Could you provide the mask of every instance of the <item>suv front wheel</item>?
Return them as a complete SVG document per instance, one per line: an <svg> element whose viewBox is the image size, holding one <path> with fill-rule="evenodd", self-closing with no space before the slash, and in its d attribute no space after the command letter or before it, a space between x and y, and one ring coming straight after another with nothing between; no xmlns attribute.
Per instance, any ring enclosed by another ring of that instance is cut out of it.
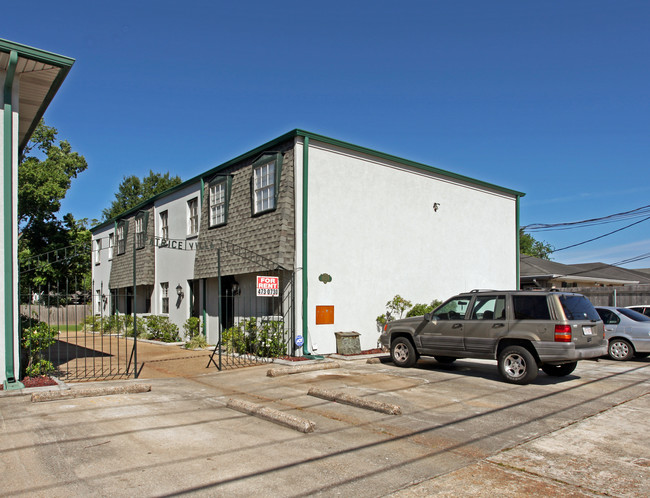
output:
<svg viewBox="0 0 650 498"><path fill-rule="evenodd" d="M539 368L534 357L525 347L514 345L505 347L498 356L498 365L500 373L507 382L521 385L530 383L536 378Z"/></svg>
<svg viewBox="0 0 650 498"><path fill-rule="evenodd" d="M410 341L405 337L398 337L391 343L391 357L396 366L403 367L412 367L417 362L417 355L415 349Z"/></svg>

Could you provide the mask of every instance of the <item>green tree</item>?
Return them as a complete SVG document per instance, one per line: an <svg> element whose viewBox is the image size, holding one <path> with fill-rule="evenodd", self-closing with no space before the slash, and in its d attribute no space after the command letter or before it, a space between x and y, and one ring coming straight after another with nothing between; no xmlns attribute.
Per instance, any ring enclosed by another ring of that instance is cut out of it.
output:
<svg viewBox="0 0 650 498"><path fill-rule="evenodd" d="M164 174L156 173L150 170L149 175L141 179L133 175L123 178L115 195L115 199L112 203L110 207L103 210L104 221L117 216L123 212L139 204L143 201L175 186L181 183L181 178L177 176L171 177L169 172Z"/></svg>
<svg viewBox="0 0 650 498"><path fill-rule="evenodd" d="M547 243L537 240L531 235L520 229L519 235L520 249L520 253L525 255L532 256L550 261L550 256L554 251L554 247Z"/></svg>
<svg viewBox="0 0 650 498"><path fill-rule="evenodd" d="M72 179L87 169L87 163L84 157L73 151L68 141L63 140L56 146L57 129L48 126L41 120L34 132L20 159L19 170L18 201L18 215L19 229L22 233L34 231L34 226L40 224L46 224L55 220L61 206L61 202L71 185Z"/></svg>
<svg viewBox="0 0 650 498"><path fill-rule="evenodd" d="M62 140L57 144L57 130L41 121L35 130L20 159L18 175L18 224L20 233L18 247L19 253L21 296L32 290L37 291L58 288L60 292L65 292L65 282L74 282L78 291L80 285L89 281L90 265L90 233L88 229L88 220L75 220L71 213L58 218L61 203L71 185L73 179L88 168L84 157L73 151L68 141Z"/></svg>

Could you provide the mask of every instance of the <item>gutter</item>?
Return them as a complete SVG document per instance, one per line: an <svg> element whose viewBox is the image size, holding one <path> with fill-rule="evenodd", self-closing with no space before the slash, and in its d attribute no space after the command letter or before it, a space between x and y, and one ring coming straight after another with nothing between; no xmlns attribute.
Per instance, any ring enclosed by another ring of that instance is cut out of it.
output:
<svg viewBox="0 0 650 498"><path fill-rule="evenodd" d="M303 162L302 167L303 171L302 180L303 181L302 188L302 308L303 355L309 355L308 342L308 289L307 266L308 251L307 250L308 221L307 217L308 211L308 174L309 164L308 159L309 137L304 135L303 140Z"/></svg>
<svg viewBox="0 0 650 498"><path fill-rule="evenodd" d="M302 166L303 170L302 199L302 323L303 345L303 356L310 359L323 359L323 356L313 354L309 352L308 339L309 339L308 332L308 271L308 249L307 245L308 233L308 182L309 162L308 158L309 140L309 136L303 134L303 162Z"/></svg>
<svg viewBox="0 0 650 498"><path fill-rule="evenodd" d="M515 253L516 257L516 290L521 290L521 277L520 258L521 260L520 251L520 236L521 232L520 225L520 200L521 196L517 195L516 200L516 238L515 236L516 244L516 249Z"/></svg>
<svg viewBox="0 0 650 498"><path fill-rule="evenodd" d="M5 380L3 386L5 390L21 389L25 386L16 379L14 370L16 365L14 354L14 335L17 331L14 322L15 306L14 283L14 251L13 230L16 217L13 211L14 204L13 199L13 117L12 103L13 87L18 57L17 51L11 50L4 83L4 98L3 149L4 153L3 162L3 190L5 221L3 235L4 257L4 283L5 305L4 313L5 357Z"/></svg>

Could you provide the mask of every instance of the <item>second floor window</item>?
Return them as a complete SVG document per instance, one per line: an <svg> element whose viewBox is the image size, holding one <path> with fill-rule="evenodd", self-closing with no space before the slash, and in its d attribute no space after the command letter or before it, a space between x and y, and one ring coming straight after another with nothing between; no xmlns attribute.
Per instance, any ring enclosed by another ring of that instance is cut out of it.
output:
<svg viewBox="0 0 650 498"><path fill-rule="evenodd" d="M168 239L169 238L168 215L168 211L166 210L160 213L160 237L164 240Z"/></svg>
<svg viewBox="0 0 650 498"><path fill-rule="evenodd" d="M126 249L126 226L125 222L121 222L116 228L117 238L117 255L124 254Z"/></svg>
<svg viewBox="0 0 650 498"><path fill-rule="evenodd" d="M114 238L114 233L110 233L109 235L108 244L108 258L109 260L113 259Z"/></svg>
<svg viewBox="0 0 650 498"><path fill-rule="evenodd" d="M145 243L144 224L143 217L139 216L135 218L135 238L136 248L140 249L144 247Z"/></svg>
<svg viewBox="0 0 650 498"><path fill-rule="evenodd" d="M95 242L95 265L99 265L101 260L101 253L102 243L101 239L96 239Z"/></svg>
<svg viewBox="0 0 650 498"><path fill-rule="evenodd" d="M270 210L275 208L275 159L254 168L254 212L255 214Z"/></svg>
<svg viewBox="0 0 650 498"><path fill-rule="evenodd" d="M198 198L195 198L188 201L188 235L196 235L198 232L199 219L198 210Z"/></svg>
<svg viewBox="0 0 650 498"><path fill-rule="evenodd" d="M224 224L226 220L225 214L226 214L226 182L220 182L209 186L209 193L210 219L210 226L214 226Z"/></svg>

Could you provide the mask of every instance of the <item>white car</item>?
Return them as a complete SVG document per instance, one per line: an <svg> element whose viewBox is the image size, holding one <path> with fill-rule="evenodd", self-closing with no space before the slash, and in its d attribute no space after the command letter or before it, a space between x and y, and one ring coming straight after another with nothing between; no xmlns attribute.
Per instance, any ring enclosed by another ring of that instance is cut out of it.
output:
<svg viewBox="0 0 650 498"><path fill-rule="evenodd" d="M646 316L631 309L619 307L597 307L595 307L604 324L605 336L608 341L608 354L611 359L619 361L628 360L633 357L644 358L650 356L650 317Z"/></svg>

